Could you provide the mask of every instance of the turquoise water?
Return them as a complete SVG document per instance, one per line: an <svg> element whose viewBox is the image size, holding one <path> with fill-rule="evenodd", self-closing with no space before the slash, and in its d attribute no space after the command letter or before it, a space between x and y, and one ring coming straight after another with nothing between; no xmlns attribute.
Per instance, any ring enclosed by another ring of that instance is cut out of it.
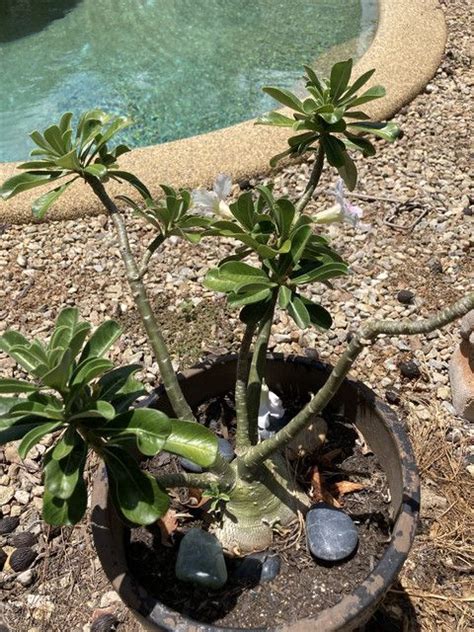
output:
<svg viewBox="0 0 474 632"><path fill-rule="evenodd" d="M63 111L78 113L93 106L132 117L137 123L125 134L125 141L134 146L150 145L206 132L251 118L274 107L274 102L260 91L265 84L294 87L301 75L301 64L312 62L334 46L344 44L344 56L360 56L369 45L376 25L378 0L197 0L0 0L0 161L23 160L31 147L27 134L56 120Z"/></svg>

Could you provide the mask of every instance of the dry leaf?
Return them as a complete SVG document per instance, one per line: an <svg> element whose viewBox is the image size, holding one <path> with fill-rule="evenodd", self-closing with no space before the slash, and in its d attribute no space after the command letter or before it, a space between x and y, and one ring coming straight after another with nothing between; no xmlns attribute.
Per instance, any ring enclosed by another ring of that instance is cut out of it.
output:
<svg viewBox="0 0 474 632"><path fill-rule="evenodd" d="M158 520L158 525L160 529L161 538L161 542L164 546L171 547L170 537L178 527L178 523L177 514L173 509L169 509L166 514L162 518Z"/></svg>
<svg viewBox="0 0 474 632"><path fill-rule="evenodd" d="M359 483L348 481L343 480L335 483L331 485L330 490L332 494L338 498L347 494L351 493L365 489L365 485Z"/></svg>
<svg viewBox="0 0 474 632"><path fill-rule="evenodd" d="M311 478L311 490L310 494L315 502L320 502L322 501L331 506L336 507L340 507L340 504L338 502L328 490L324 480L324 478L319 470L318 466L314 466L312 469Z"/></svg>
<svg viewBox="0 0 474 632"><path fill-rule="evenodd" d="M363 455L365 456L373 454L373 452L369 445L367 443L364 437L357 427L357 426L353 424L352 426L358 437L357 442Z"/></svg>
<svg viewBox="0 0 474 632"><path fill-rule="evenodd" d="M205 504L208 500L208 498L203 497L202 490L195 488L190 488L186 491L188 491L188 499L185 505L194 508L199 508Z"/></svg>

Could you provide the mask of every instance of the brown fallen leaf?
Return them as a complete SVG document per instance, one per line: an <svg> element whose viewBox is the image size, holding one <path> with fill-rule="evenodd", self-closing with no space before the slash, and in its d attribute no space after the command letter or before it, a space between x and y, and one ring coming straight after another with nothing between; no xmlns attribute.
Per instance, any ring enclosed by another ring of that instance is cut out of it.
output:
<svg viewBox="0 0 474 632"><path fill-rule="evenodd" d="M163 517L159 519L157 523L160 529L161 541L162 545L169 547L173 546L170 540L170 536L177 530L178 524L177 513L173 509L169 509Z"/></svg>
<svg viewBox="0 0 474 632"><path fill-rule="evenodd" d="M322 501L329 505L337 508L341 506L328 489L324 479L317 465L312 467L311 476L311 488L310 495L316 503Z"/></svg>
<svg viewBox="0 0 474 632"><path fill-rule="evenodd" d="M331 494L333 494L337 499L347 494L351 493L365 489L365 485L360 483L344 480L333 483L330 487Z"/></svg>
<svg viewBox="0 0 474 632"><path fill-rule="evenodd" d="M210 499L207 497L203 497L202 490L195 488L190 488L186 491L188 491L188 499L186 503L184 503L186 506L194 508L199 508L205 504Z"/></svg>

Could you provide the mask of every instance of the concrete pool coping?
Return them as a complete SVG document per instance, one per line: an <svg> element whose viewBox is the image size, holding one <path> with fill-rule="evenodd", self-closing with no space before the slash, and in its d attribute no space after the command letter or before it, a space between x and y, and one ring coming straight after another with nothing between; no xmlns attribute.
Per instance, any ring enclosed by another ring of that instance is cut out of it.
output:
<svg viewBox="0 0 474 632"><path fill-rule="evenodd" d="M271 156L284 150L289 133L286 129L257 126L252 120L202 135L149 147L136 149L120 159L121 168L131 171L146 183L153 195L158 195L160 182L177 187L209 186L218 173L227 173L235 180L270 173L269 160ZM435 74L443 55L447 35L445 19L438 0L380 0L380 17L374 40L367 51L356 64L353 76L359 75L371 68L377 69L370 83L385 85L388 95L364 108L373 119L388 119L418 94ZM101 212L100 203L83 183L77 182L48 214L49 220L70 219ZM0 223L28 223L32 221L31 204L48 187L40 187L0 203ZM0 183L18 172L15 163L0 163ZM108 188L111 194L124 193L131 194L130 190L111 184Z"/></svg>

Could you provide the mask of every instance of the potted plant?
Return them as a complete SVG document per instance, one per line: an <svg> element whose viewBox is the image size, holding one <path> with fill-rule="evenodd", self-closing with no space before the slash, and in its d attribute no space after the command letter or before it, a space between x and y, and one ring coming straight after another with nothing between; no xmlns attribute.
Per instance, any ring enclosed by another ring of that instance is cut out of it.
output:
<svg viewBox="0 0 474 632"><path fill-rule="evenodd" d="M57 186L34 202L33 213L40 220L76 178L83 178L103 204L115 228L130 288L161 373L163 389L143 407L132 405L144 392L134 377L137 366L114 368L103 356L120 332L117 324L108 320L86 341L90 328L73 308L61 311L49 343L30 342L17 332L7 331L0 339L0 347L36 379L32 382L7 378L0 381L1 402L0 441L21 440L19 451L22 456L47 433L55 433L55 445L45 453L44 519L53 524L72 524L83 516L87 498L83 473L88 451L94 451L106 464L96 478L92 511L94 538L104 569L123 599L153 630L218 630L222 628L198 623L164 605L142 586L131 571L125 548L131 524L152 525L169 509L169 491L180 487L199 491L213 500L206 516L209 531L191 530L181 541L177 564L177 578L213 589L220 588L228 576L222 551L237 557L270 548L275 529L284 528L306 513L308 545L313 553L315 533L326 525L315 524L315 510L331 510L326 506L311 509L311 499L295 481L294 469L285 452L334 402L362 433L384 469L391 497L393 524L391 542L372 573L356 589L321 614L277 628L291 630L348 630L365 622L395 578L409 550L414 535L418 506L418 480L409 442L396 415L367 388L345 378L360 352L381 334L400 335L428 333L466 314L474 305L474 292L427 320L369 321L353 332L347 348L333 368L306 361L269 357L267 351L275 310L284 310L302 330L310 325L326 331L333 322L327 310L304 295L304 286L319 282L330 288L334 279L348 273L348 267L320 231L325 224L336 221L359 222L361 211L344 198L342 180L351 191L358 180L354 152L370 157L376 153L367 133L393 142L399 133L395 123L370 122L360 107L385 93L378 85L358 94L374 72L366 73L350 84L352 60L334 64L329 80L322 80L306 66L307 97L303 100L287 90L268 87L265 91L292 111L269 113L259 123L288 127L298 133L288 139L288 148L272 160L316 154L303 196L295 201L273 195L271 186L241 193L234 202L227 201L231 188L230 178L218 176L212 191L177 191L163 184L164 197L154 201L147 187L132 174L121 170L116 161L129 148L109 143L130 121L95 110L83 114L74 133L69 112L42 134L33 131L33 160L18 167L25 171L4 183L0 193L6 199L34 187L57 181ZM240 310L244 331L238 358L228 358L195 370L180 379L174 372L163 336L150 306L145 284L150 259L167 238L179 237L197 244L203 237L233 238L238 244L234 252L206 274L205 285L226 295L229 306ZM157 230L141 261L137 261L130 246L124 215L105 187L110 179L129 184L142 196L141 205L125 195L117 197ZM196 407L204 401L232 391L235 396L235 434L230 452L210 429L197 422ZM340 173L335 206L315 213L309 212L326 161ZM166 451L188 459L182 468L152 476L139 467L136 452L147 457ZM184 540L190 551L211 551L200 558L205 567L187 573ZM289 415L289 398L300 406Z"/></svg>

